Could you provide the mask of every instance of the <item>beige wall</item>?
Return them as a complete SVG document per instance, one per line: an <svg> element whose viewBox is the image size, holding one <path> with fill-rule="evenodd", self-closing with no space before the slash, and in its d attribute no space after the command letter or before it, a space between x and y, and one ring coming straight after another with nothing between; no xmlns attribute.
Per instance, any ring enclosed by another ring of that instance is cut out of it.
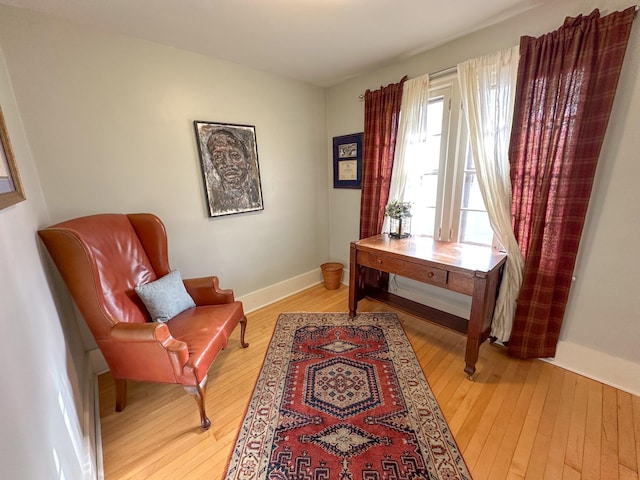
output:
<svg viewBox="0 0 640 480"><path fill-rule="evenodd" d="M640 190L637 186L640 170L637 153L640 149L640 137L635 131L640 123L640 28L635 22L607 135L601 157L575 273L576 280L573 286L561 338L562 343L578 347L576 351L593 353L600 360L622 359L622 364L633 369L634 374L640 373L640 307L638 300L640 289L640 261L635 253L640 242ZM392 65L358 77L327 90L328 137L363 131L363 105L357 97L366 90L399 81L405 73L411 78L450 67L470 58L516 45L523 34L538 36L558 28L567 16L589 13L600 4L601 14L628 7L628 2L620 1L563 0L551 2L511 20L498 24L408 59L400 60ZM360 191L330 190L331 258L347 262L349 242L358 238ZM582 370L580 364L585 358L573 358L560 361L565 366L616 384L629 380L603 378L601 374ZM633 385L620 385L640 393L640 382L633 380Z"/></svg>
<svg viewBox="0 0 640 480"><path fill-rule="evenodd" d="M99 212L155 212L165 221L169 235L171 264L186 276L219 274L223 288L233 288L238 296L317 268L328 256L327 191L325 111L325 90L225 62L140 40L94 31L21 10L2 8L0 19L0 36L30 145L41 177L45 200L53 221ZM194 120L255 125L265 211L208 219L193 125Z"/></svg>

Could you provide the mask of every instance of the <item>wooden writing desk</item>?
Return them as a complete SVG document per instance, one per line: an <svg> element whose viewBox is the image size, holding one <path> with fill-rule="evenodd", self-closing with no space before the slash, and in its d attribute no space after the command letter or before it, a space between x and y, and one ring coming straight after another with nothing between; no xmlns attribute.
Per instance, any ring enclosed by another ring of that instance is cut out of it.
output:
<svg viewBox="0 0 640 480"><path fill-rule="evenodd" d="M350 252L349 309L351 317L356 315L358 301L365 296L370 296L466 334L467 338L464 370L470 378L475 372L480 344L489 337L496 296L506 255L491 248L458 243L439 242L427 237L414 236L402 239L390 238L386 233L351 243ZM406 277L471 296L472 300L469 320L400 297L380 288L365 283L364 266L373 269Z"/></svg>

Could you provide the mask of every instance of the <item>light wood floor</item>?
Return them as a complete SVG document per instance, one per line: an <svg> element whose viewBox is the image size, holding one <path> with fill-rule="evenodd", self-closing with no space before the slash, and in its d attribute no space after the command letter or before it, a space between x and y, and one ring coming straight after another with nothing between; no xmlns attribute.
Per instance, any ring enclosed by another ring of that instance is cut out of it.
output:
<svg viewBox="0 0 640 480"><path fill-rule="evenodd" d="M486 344L482 345L474 382L467 380L463 372L465 336L397 311L401 321L474 479L638 479L640 464L640 398L537 360L523 361L508 357L502 348ZM121 414L114 411L114 390L109 373L99 376L99 393L105 479L199 479L216 480L222 477L278 315L282 312L313 311L347 312L347 286L330 292L320 285L248 315L247 349L240 348L238 327L210 370L206 404L212 426L206 433L200 430L196 403L180 386L130 383L127 407ZM359 311L394 311L385 305L365 299L359 306Z"/></svg>

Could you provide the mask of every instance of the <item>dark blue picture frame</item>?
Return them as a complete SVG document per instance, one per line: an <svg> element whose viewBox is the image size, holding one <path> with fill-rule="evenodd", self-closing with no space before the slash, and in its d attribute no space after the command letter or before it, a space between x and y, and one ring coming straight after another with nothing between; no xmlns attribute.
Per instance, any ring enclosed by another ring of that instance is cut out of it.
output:
<svg viewBox="0 0 640 480"><path fill-rule="evenodd" d="M362 180L362 159L363 133L357 133L333 138L333 184L334 188L348 188L357 189L361 188Z"/></svg>

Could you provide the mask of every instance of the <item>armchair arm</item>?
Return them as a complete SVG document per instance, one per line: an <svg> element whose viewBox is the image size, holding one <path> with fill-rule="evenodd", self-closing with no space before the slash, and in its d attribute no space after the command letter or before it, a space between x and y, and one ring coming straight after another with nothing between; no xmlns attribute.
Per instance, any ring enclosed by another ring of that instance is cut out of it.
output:
<svg viewBox="0 0 640 480"><path fill-rule="evenodd" d="M172 337L166 324L157 322L141 323L134 323L118 322L111 330L111 339L116 342L137 343L158 343L171 352L178 352L186 349L186 344Z"/></svg>
<svg viewBox="0 0 640 480"><path fill-rule="evenodd" d="M185 287L197 305L212 305L230 303L234 303L234 295L232 289L219 289L219 279L215 276L209 277L205 277L190 279L183 279Z"/></svg>
<svg viewBox="0 0 640 480"><path fill-rule="evenodd" d="M116 362L120 368L131 373L131 377L123 374L123 377L135 378L141 375L141 380L160 381L174 381L184 375L183 370L189 359L187 344L171 336L168 326L162 323L131 323L119 322L110 331L111 349L118 351ZM154 378L145 378L144 374L149 375L149 371L156 372L151 374ZM136 373L139 369L146 374Z"/></svg>

